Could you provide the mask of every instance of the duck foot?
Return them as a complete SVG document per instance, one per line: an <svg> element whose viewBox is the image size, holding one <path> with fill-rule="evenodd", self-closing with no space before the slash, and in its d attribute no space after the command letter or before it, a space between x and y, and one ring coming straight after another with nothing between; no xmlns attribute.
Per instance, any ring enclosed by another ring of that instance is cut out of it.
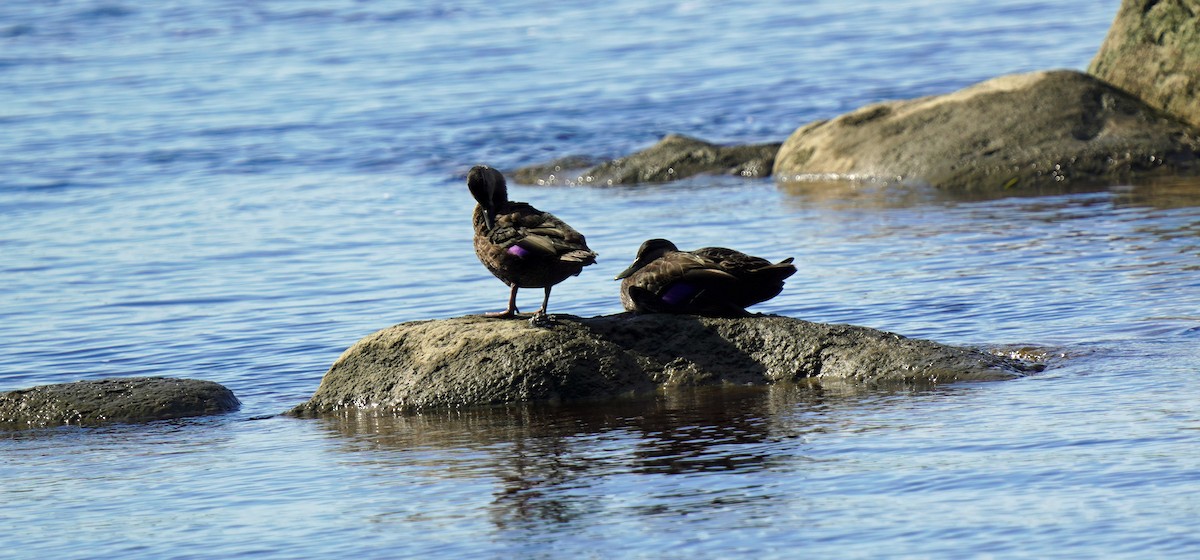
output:
<svg viewBox="0 0 1200 560"><path fill-rule="evenodd" d="M506 310L501 312L490 312L484 313L485 317L506 319L511 318L520 317L520 313L517 307L517 301L518 287L514 285L510 287L510 294Z"/></svg>
<svg viewBox="0 0 1200 560"><path fill-rule="evenodd" d="M534 327L545 328L551 328L556 322L553 317L543 312L539 312L534 314L530 319L529 324Z"/></svg>

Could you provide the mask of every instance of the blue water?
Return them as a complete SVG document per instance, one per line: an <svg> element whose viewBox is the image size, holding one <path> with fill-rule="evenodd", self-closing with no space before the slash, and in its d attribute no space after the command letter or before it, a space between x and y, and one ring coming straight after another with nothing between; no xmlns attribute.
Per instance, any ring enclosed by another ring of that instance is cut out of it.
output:
<svg viewBox="0 0 1200 560"><path fill-rule="evenodd" d="M724 143L781 141L798 126L873 102L947 92L994 76L1043 68L1084 68L1107 32L1117 1L715 3L701 0L544 4L526 0L450 3L184 0L159 3L65 1L0 3L0 390L112 376L161 375L210 379L231 387L244 403L235 415L143 425L6 433L0 439L0 543L4 555L21 558L436 557L1195 557L1200 545L1200 184L1183 182L1036 197L984 199L856 186L777 185L769 180L700 177L676 184L618 189L511 187L513 197L553 211L587 235L601 262L554 290L551 311L587 315L618 312L615 276L646 237L667 236L685 248L724 244L772 259L794 256L801 269L781 296L756 309L820 321L854 323L955 344L1046 355L1055 367L1025 380L906 391L839 386L679 392L644 401L561 407L527 406L392 418L300 419L272 416L308 398L340 351L368 333L398 322L500 310L508 292L472 255L465 171L478 162L508 169L571 154L624 156L673 131ZM536 305L540 294L522 292L522 306Z"/></svg>

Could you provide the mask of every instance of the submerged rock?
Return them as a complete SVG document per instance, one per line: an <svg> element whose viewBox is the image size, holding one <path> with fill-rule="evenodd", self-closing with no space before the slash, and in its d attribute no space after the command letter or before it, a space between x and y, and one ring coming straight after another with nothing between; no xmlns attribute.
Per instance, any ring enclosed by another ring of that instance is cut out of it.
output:
<svg viewBox="0 0 1200 560"><path fill-rule="evenodd" d="M1200 7L1192 0L1124 0L1104 42L1089 66L1090 73L1139 97L1150 105L1173 115L1200 128L1200 45Z"/></svg>
<svg viewBox="0 0 1200 560"><path fill-rule="evenodd" d="M597 165L573 175L563 175L563 170L581 169L573 165L587 160L578 156L519 169L512 174L517 181L527 184L552 184L615 185L668 182L701 174L713 174L749 177L765 177L770 175L780 143L749 145L722 146L683 135L669 134L654 146L628 156Z"/></svg>
<svg viewBox="0 0 1200 560"><path fill-rule="evenodd" d="M993 190L1075 185L1110 185L1156 176L1200 174L1200 131L1149 106L1135 97L1092 76L1072 71L1046 71L995 78L950 94L874 104L833 119L812 123L797 130L784 143L775 162L774 174L785 181L840 177L905 181L961 190Z"/></svg>
<svg viewBox="0 0 1200 560"><path fill-rule="evenodd" d="M109 423L131 423L224 413L235 410L241 405L232 391L217 383L208 381L155 377L128 377L39 386L28 389L0 393L0 427L25 428L64 425L97 425Z"/></svg>
<svg viewBox="0 0 1200 560"><path fill-rule="evenodd" d="M368 335L343 353L326 374L311 400L293 409L292 414L307 415L347 409L377 409L394 412L532 401L591 399L650 392L660 387L718 385L760 385L816 378L863 383L932 383L966 380L1009 379L1039 369L1021 361L856 326L820 324L786 317L705 318L696 316L623 314L588 318L560 315L552 328L535 327L525 321L491 319L478 316L404 323Z"/></svg>

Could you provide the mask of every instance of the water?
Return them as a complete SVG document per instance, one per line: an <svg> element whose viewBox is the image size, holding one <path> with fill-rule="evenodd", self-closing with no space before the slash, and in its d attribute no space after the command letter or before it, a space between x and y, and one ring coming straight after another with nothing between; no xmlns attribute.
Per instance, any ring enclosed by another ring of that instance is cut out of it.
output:
<svg viewBox="0 0 1200 560"><path fill-rule="evenodd" d="M762 310L826 322L849 322L955 344L1047 352L1055 368L1019 381L896 392L834 386L681 392L643 401L567 407L528 406L391 418L301 420L271 416L306 399L337 355L361 336L397 322L499 310L508 292L472 256L464 171L481 161L506 169L573 153L622 156L675 131L721 142L780 141L799 125L877 101L946 92L1004 73L1087 66L1116 10L1116 1L716 3L700 0L549 5L524 1L444 3L182 1L156 4L65 0L0 4L0 390L121 375L165 375L218 380L244 401L235 415L143 425L6 433L0 442L2 549L12 557L711 557L878 556L1192 557L1200 550L1200 416L1194 407L1200 394L1200 185L1180 183L1024 198L971 199L926 192L810 187L718 177L629 189L512 187L513 197L553 211L586 233L601 262L553 291L552 311L588 315L619 311L614 276L646 237L667 236L686 248L720 243L770 258L795 257L802 271ZM522 305L536 305L540 294L522 292Z"/></svg>

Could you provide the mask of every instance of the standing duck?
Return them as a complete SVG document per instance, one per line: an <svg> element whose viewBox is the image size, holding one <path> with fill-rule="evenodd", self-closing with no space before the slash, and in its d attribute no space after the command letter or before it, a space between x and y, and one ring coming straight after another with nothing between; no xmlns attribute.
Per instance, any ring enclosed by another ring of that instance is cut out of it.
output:
<svg viewBox="0 0 1200 560"><path fill-rule="evenodd" d="M478 204L473 212L474 246L478 258L491 273L511 288L507 309L502 312L485 314L491 317L509 318L518 315L516 300L518 288L544 288L543 306L534 314L535 320L545 317L552 287L571 276L578 275L584 266L595 264L597 254L589 249L583 235L550 213L540 211L527 203L509 201L505 177L496 169L480 165L472 168L467 175L467 186Z"/></svg>
<svg viewBox="0 0 1200 560"><path fill-rule="evenodd" d="M731 249L716 247L708 247L689 252L681 251L667 239L649 239L640 246L634 263L615 278L621 281L621 299L625 310L643 313L673 313L712 316L744 316L746 307L771 299L782 291L784 280L797 272L791 258L775 263Z"/></svg>

